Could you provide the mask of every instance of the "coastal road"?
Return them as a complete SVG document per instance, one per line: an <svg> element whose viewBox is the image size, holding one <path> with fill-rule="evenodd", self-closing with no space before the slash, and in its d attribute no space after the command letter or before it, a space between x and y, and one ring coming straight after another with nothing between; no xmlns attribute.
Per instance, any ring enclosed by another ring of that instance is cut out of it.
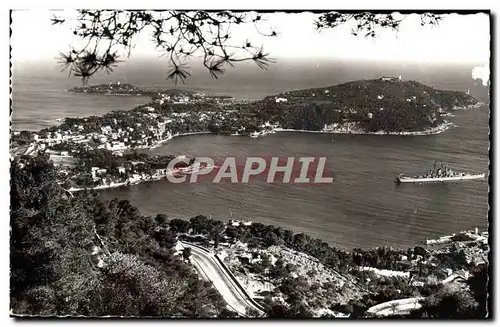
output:
<svg viewBox="0 0 500 327"><path fill-rule="evenodd" d="M238 313L244 317L247 317L248 310L256 311L262 315L266 314L263 311L254 305L246 294L240 290L241 285L236 285L237 281L233 280L229 274L224 270L219 262L215 259L214 254L203 248L179 241L180 244L185 248L191 248L191 253L190 260L203 277L203 278L211 281L213 285L219 292L227 304L229 308Z"/></svg>
<svg viewBox="0 0 500 327"><path fill-rule="evenodd" d="M367 310L367 312L374 314L378 316L386 316L398 314L399 315L409 314L411 310L415 309L419 309L422 305L418 302L424 298L422 297L414 297L416 298L411 298L395 300L382 303L372 307Z"/></svg>

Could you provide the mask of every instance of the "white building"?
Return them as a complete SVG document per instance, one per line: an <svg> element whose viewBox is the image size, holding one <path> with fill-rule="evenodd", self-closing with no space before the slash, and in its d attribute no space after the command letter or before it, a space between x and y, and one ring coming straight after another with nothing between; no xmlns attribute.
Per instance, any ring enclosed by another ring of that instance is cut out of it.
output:
<svg viewBox="0 0 500 327"><path fill-rule="evenodd" d="M94 179L96 178L96 173L99 169L99 167L91 167L91 174Z"/></svg>
<svg viewBox="0 0 500 327"><path fill-rule="evenodd" d="M106 125L108 126L101 127L101 130L103 134L107 134L111 133L112 128L110 127L112 126Z"/></svg>
<svg viewBox="0 0 500 327"><path fill-rule="evenodd" d="M390 77L384 76L380 78L382 81L386 81L395 82L400 81L398 82L402 81L402 77L401 75L397 77Z"/></svg>
<svg viewBox="0 0 500 327"><path fill-rule="evenodd" d="M105 174L106 174L107 170L105 169L98 169L96 172L96 174L97 176L101 176Z"/></svg>

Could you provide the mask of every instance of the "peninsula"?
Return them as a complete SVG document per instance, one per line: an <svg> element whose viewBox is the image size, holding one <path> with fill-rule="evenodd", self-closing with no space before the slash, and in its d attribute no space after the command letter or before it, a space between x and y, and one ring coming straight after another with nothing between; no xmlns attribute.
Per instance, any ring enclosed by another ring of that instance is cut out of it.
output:
<svg viewBox="0 0 500 327"><path fill-rule="evenodd" d="M383 77L379 79L362 80L321 88L286 92L257 101L237 101L228 97L212 96L181 90L154 91L144 90L129 84L111 84L73 88L74 92L117 95L122 94L151 96L151 102L128 111L114 111L104 115L79 118L66 118L62 124L36 132L22 131L14 132L12 138L13 155L20 154L36 155L40 152L50 156L60 168L62 181L71 189L116 187L165 177L167 164L174 156L148 158L148 154L130 154L133 150L154 148L178 136L190 134L211 133L257 137L280 131L297 131L331 133L418 135L440 133L451 124L443 119L454 110L475 108L483 104L468 94L456 91L438 90L414 81L405 81L400 78ZM129 161L124 153L129 153Z"/></svg>
<svg viewBox="0 0 500 327"><path fill-rule="evenodd" d="M180 89L172 89L164 90L140 88L128 83L119 83L121 82L113 83L111 82L107 84L91 85L80 86L69 89L68 92L103 95L120 96L126 95L129 96L145 96L152 97L153 100L159 98L164 98L173 102L185 102L189 99L196 98L200 99L207 98L231 99L232 97L226 95L212 96L207 97L203 94L197 93L192 91Z"/></svg>
<svg viewBox="0 0 500 327"><path fill-rule="evenodd" d="M312 131L339 132L363 134L369 133L388 134L430 134L440 132L447 124L443 117L448 115L453 110L474 108L483 104L470 95L463 92L444 90L438 90L415 81L406 81L399 77L383 77L378 79L354 81L328 87L291 91L286 92L263 99L256 107L256 113L265 120L273 120L279 122L284 129Z"/></svg>

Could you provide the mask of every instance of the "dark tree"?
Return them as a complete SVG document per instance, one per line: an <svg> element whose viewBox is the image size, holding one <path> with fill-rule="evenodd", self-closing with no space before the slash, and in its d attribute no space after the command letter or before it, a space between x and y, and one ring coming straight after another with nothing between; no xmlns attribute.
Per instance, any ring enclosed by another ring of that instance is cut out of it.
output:
<svg viewBox="0 0 500 327"><path fill-rule="evenodd" d="M189 259L191 255L191 248L184 248L182 252L182 255L185 260L189 260Z"/></svg>
<svg viewBox="0 0 500 327"><path fill-rule="evenodd" d="M156 215L155 220L159 226L163 226L162 227L168 223L168 217L164 214L157 214L157 217Z"/></svg>
<svg viewBox="0 0 500 327"><path fill-rule="evenodd" d="M187 221L179 219L174 219L169 222L169 226L177 232L180 233L184 233L188 232L190 227L190 223Z"/></svg>
<svg viewBox="0 0 500 327"><path fill-rule="evenodd" d="M214 317L225 307L225 303L211 285L198 280L198 276L192 271L192 267L173 255L174 250L168 250L176 241L175 232L154 225L154 220L150 217L141 216L138 210L127 201L115 199L107 207L91 192L84 192L71 196L57 184L56 170L46 156L17 158L11 162L10 196L11 200L10 275L10 299L12 313L23 315L72 316L151 316L172 317L178 315L189 317Z"/></svg>
<svg viewBox="0 0 500 327"><path fill-rule="evenodd" d="M112 72L124 54L128 58L134 45L133 40L141 33L149 33L156 48L164 54L170 67L167 77L176 81L180 80L184 82L191 75L187 64L196 55L201 55L203 66L208 70L212 77L217 78L236 63L246 61L253 61L263 70L274 61L264 50L262 46L255 45L249 40L234 40L231 35L235 27L243 25L254 25L256 33L271 37L278 37L278 32L266 26L264 15L259 13L238 13L227 11L214 12L202 11L138 11L80 10L75 24L70 26L70 19L54 16L51 23L65 25L72 29L75 36L84 41L85 46L80 48L71 47L69 51L60 53L60 63L63 69L69 68L69 75L80 76L85 84L92 75L101 71ZM352 34L356 36L375 37L377 29L391 29L397 31L406 15L397 14L351 13L328 12L320 15L312 24L318 29L334 28L342 24L352 24ZM442 16L426 13L421 15L421 25L437 25Z"/></svg>
<svg viewBox="0 0 500 327"><path fill-rule="evenodd" d="M472 272L472 276L468 279L467 283L469 286L478 305L476 309L477 318L485 318L491 316L488 311L488 267L485 263L474 268Z"/></svg>
<svg viewBox="0 0 500 327"><path fill-rule="evenodd" d="M287 308L281 305L275 305L273 306L272 306L268 313L269 318L285 318L287 313Z"/></svg>

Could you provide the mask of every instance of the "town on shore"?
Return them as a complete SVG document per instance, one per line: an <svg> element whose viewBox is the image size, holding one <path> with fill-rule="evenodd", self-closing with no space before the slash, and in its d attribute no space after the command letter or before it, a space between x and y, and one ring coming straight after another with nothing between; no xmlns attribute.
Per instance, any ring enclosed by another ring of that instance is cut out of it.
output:
<svg viewBox="0 0 500 327"><path fill-rule="evenodd" d="M379 79L356 81L318 89L289 91L257 101L237 101L227 96L211 96L183 90L144 90L129 84L113 83L72 88L71 92L94 94L151 96L151 102L127 111L113 111L102 116L93 116L78 118L66 118L63 123L37 132L25 131L13 131L11 139L11 156L44 154L49 156L59 168L59 178L68 190L76 191L88 188L96 189L128 185L150 180L157 180L167 175L166 166L175 156L149 156L142 150L157 147L177 136L205 133L213 133L237 136L249 136L255 138L276 132L297 131L305 132L398 135L424 135L440 133L450 127L451 123L444 120L454 110L477 108L483 104L465 92L437 90L414 81L403 81L401 77L383 77Z"/></svg>

